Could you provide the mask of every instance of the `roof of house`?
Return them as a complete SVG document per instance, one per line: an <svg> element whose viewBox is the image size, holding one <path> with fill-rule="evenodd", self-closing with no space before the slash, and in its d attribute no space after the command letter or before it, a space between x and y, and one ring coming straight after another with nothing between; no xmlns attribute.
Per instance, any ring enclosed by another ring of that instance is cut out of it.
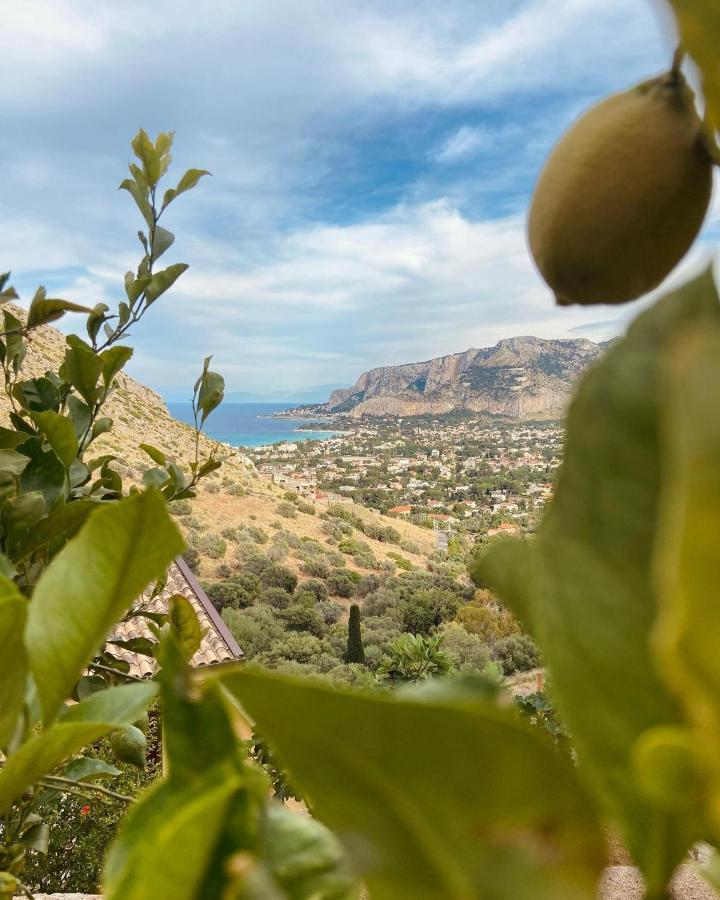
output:
<svg viewBox="0 0 720 900"><path fill-rule="evenodd" d="M135 606L150 612L167 613L170 597L181 593L191 602L204 632L200 647L191 660L192 666L206 666L242 658L243 652L230 632L205 592L184 560L179 556L169 568L166 585L160 594L151 599L149 589L141 596ZM142 677L150 677L155 673L156 665L154 658L115 647L112 654L130 663L130 674ZM145 618L138 616L118 626L110 638L128 640L140 637L151 638L152 634L149 629Z"/></svg>

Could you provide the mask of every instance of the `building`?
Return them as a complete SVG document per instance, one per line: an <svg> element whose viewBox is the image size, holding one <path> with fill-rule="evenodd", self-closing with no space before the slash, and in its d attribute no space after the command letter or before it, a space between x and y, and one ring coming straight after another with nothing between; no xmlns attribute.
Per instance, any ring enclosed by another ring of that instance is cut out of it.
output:
<svg viewBox="0 0 720 900"><path fill-rule="evenodd" d="M200 646L190 662L192 666L201 667L241 659L244 654L203 589L183 559L179 556L169 568L166 585L159 595L150 599L151 590L146 591L134 605L133 609L154 613L167 614L171 597L180 593L189 600L195 610L204 633ZM139 677L153 677L157 667L156 659L111 644L109 648L113 655L129 664L129 674ZM139 615L119 625L108 640L130 641L139 638L154 639L145 618Z"/></svg>

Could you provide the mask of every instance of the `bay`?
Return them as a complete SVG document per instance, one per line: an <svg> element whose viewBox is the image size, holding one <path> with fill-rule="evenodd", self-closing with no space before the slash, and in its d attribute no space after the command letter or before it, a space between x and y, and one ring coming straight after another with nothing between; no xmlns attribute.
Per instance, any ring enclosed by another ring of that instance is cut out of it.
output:
<svg viewBox="0 0 720 900"><path fill-rule="evenodd" d="M206 422L205 433L211 438L238 447L256 447L283 441L297 442L308 440L320 440L338 435L337 431L323 430L323 423L317 422L318 431L301 431L297 430L300 425L308 425L312 421L304 418L269 418L272 414L289 408L287 403L227 402L214 411ZM192 405L187 402L168 402L167 406L171 414L177 419L192 425L193 421Z"/></svg>

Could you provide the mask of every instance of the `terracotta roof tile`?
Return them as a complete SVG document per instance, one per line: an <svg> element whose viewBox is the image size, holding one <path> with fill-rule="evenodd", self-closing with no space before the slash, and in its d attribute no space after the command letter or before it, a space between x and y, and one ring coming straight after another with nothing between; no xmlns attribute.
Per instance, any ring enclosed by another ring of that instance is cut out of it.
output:
<svg viewBox="0 0 720 900"><path fill-rule="evenodd" d="M200 647L191 660L192 666L206 666L241 658L242 651L185 562L180 557L170 566L166 585L160 594L151 599L149 591L145 592L134 606L150 612L167 613L169 598L176 594L183 594L192 604L204 633ZM131 674L141 677L151 677L156 671L156 661L152 658L114 646L112 654L129 663ZM118 626L111 635L109 639L128 640L141 637L153 638L145 618L138 616Z"/></svg>

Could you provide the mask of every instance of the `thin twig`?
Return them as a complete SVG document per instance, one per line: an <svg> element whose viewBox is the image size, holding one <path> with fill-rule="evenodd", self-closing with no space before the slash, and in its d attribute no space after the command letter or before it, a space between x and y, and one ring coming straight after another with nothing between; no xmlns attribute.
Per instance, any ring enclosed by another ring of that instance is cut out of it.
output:
<svg viewBox="0 0 720 900"><path fill-rule="evenodd" d="M133 798L111 790L102 786L84 782L78 782L59 776L47 775L40 781L44 786L53 789L61 789L58 785L68 791L83 792L87 790L96 792L126 803L131 803L135 802ZM49 784L46 782L57 782L58 784Z"/></svg>
<svg viewBox="0 0 720 900"><path fill-rule="evenodd" d="M90 662L89 668L108 673L121 677L133 682L146 683L147 679L122 672L109 666L98 663Z"/></svg>

